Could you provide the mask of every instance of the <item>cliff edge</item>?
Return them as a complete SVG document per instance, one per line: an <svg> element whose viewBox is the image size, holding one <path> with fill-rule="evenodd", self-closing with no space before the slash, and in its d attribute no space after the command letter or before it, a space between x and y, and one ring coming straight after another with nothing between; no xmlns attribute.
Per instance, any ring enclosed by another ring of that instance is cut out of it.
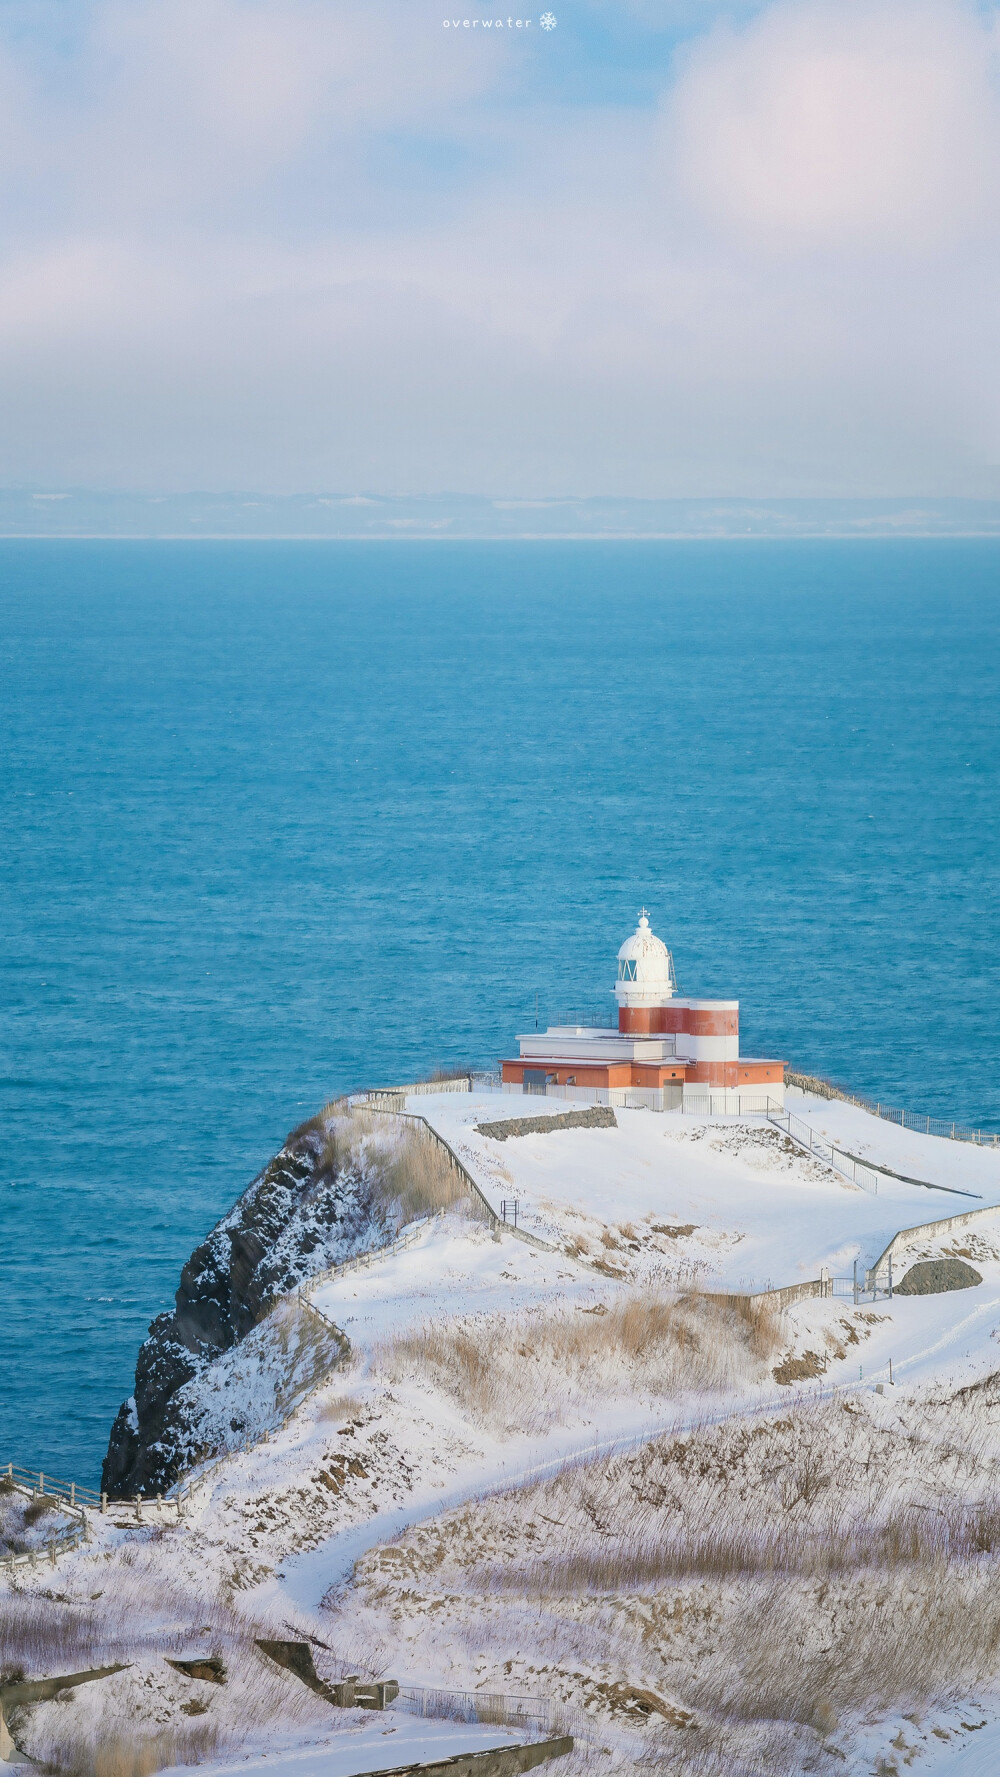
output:
<svg viewBox="0 0 1000 1777"><path fill-rule="evenodd" d="M166 1490L189 1466L215 1452L199 1444L190 1388L224 1354L246 1338L282 1296L310 1276L352 1253L382 1242L393 1219L393 1205L378 1188L379 1181L356 1148L338 1146L336 1116L314 1118L291 1133L280 1150L184 1264L173 1312L161 1314L152 1322L137 1359L134 1396L122 1404L113 1425L102 1471L102 1489L112 1497L150 1496Z"/></svg>

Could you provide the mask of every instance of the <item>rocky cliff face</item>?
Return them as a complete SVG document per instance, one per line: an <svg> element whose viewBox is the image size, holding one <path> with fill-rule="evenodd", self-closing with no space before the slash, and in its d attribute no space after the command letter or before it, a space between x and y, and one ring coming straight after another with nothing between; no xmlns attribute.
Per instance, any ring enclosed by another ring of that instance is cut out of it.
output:
<svg viewBox="0 0 1000 1777"><path fill-rule="evenodd" d="M338 1155L334 1122L317 1118L293 1132L275 1157L183 1266L174 1312L154 1319L137 1361L134 1396L121 1407L113 1426L102 1473L102 1488L112 1497L150 1496L167 1489L192 1462L213 1452L192 1449L187 1386L252 1331L280 1296L317 1271L386 1237L386 1210L354 1155Z"/></svg>

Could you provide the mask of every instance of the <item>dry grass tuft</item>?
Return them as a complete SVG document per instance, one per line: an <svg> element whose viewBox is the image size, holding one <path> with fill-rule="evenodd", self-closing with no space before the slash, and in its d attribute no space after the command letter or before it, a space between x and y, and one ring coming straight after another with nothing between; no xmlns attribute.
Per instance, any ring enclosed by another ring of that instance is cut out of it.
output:
<svg viewBox="0 0 1000 1777"><path fill-rule="evenodd" d="M43 1593L4 1599L3 1632L23 1647L22 1667L32 1676L123 1660L131 1662L126 1670L43 1703L12 1710L14 1740L36 1764L69 1777L147 1777L166 1766L198 1763L271 1740L276 1732L316 1730L329 1725L329 1707L290 1675L268 1667L251 1638L265 1631L219 1602L164 1582L151 1545L135 1544L135 1561L103 1572L104 1589L89 1603L82 1597L61 1607ZM188 1658L193 1652L223 1658L227 1675L226 1686L196 1685L168 1665L165 1654ZM7 1621L9 1605L17 1621Z"/></svg>
<svg viewBox="0 0 1000 1777"><path fill-rule="evenodd" d="M23 1521L26 1526L32 1526L45 1516L58 1510L58 1505L55 1499L47 1495L36 1495L25 1508L23 1514Z"/></svg>
<svg viewBox="0 0 1000 1777"><path fill-rule="evenodd" d="M361 1408L356 1400L348 1396L339 1396L321 1400L316 1413L317 1422L341 1425L358 1422L362 1416Z"/></svg>
<svg viewBox="0 0 1000 1777"><path fill-rule="evenodd" d="M749 1302L742 1304L691 1295L676 1299L642 1291L612 1305L602 1315L536 1314L427 1326L402 1335L382 1348L376 1362L395 1380L418 1374L460 1401L474 1417L496 1429L538 1432L558 1422L568 1411L608 1396L637 1392L657 1397L687 1390L729 1390L761 1377L778 1339L774 1316ZM533 1379L529 1400L525 1388L526 1365Z"/></svg>
<svg viewBox="0 0 1000 1777"><path fill-rule="evenodd" d="M398 1140L394 1150L382 1160L379 1173L381 1188L387 1199L396 1207L402 1224L452 1206L466 1198L468 1194L461 1176L451 1165L445 1151L433 1139L410 1129Z"/></svg>
<svg viewBox="0 0 1000 1777"><path fill-rule="evenodd" d="M79 1777L152 1777L153 1773L174 1765L195 1765L203 1762L215 1752L218 1742L218 1730L213 1726L206 1725L182 1734L176 1729L162 1731L154 1735L137 1737L118 1735L105 1737L93 1751L89 1772L85 1752L83 1768L76 1766Z"/></svg>
<svg viewBox="0 0 1000 1777"><path fill-rule="evenodd" d="M359 1106L337 1120L329 1137L335 1151L335 1166L353 1166L376 1216L398 1226L470 1200L461 1175L452 1165L445 1149L419 1125L392 1116L375 1114Z"/></svg>

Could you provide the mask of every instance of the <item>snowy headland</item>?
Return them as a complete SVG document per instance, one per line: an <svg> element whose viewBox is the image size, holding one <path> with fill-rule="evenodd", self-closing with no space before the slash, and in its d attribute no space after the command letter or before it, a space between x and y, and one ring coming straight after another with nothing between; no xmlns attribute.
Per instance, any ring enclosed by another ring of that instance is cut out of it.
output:
<svg viewBox="0 0 1000 1777"><path fill-rule="evenodd" d="M341 1100L301 1128L185 1267L176 1313L155 1323L108 1450L107 1491L165 1503L89 1514L89 1542L50 1565L21 1565L0 1578L0 1660L34 1675L124 1663L124 1670L11 1715L23 1753L58 1768L103 1771L101 1747L141 1746L143 1771L195 1763L285 1777L345 1777L560 1732L576 1740L552 1771L668 1769L679 1773L985 1771L1000 1761L1000 1606L993 1583L1000 1529L1000 1151L904 1131L844 1102L796 1095L788 1106L818 1133L878 1172L878 1192L859 1189L769 1121L620 1109L606 1128L562 1125L568 1106L528 1095L439 1091L406 1099L406 1117ZM267 1639L308 1643L320 1680L396 1678L403 1693L384 1713L334 1707L257 1647ZM893 1291L863 1289L872 1265L904 1229L920 1229L894 1246ZM166 1662L204 1656L221 1663L226 1681L196 1679ZM828 1287L782 1308L772 1293L824 1277ZM525 1133L488 1127L552 1114L552 1126ZM928 1276L967 1286L907 1294ZM975 1220L935 1230L925 1224L972 1212ZM471 1194L434 1131L476 1183Z"/></svg>

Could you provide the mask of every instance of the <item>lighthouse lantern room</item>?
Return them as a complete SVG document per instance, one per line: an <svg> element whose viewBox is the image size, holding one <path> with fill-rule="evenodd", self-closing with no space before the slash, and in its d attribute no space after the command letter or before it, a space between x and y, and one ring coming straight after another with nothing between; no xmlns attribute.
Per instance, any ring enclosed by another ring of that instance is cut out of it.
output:
<svg viewBox="0 0 1000 1777"><path fill-rule="evenodd" d="M617 1026L560 1025L518 1037L519 1057L501 1062L504 1089L594 1102L736 1114L781 1107L784 1102L784 1061L739 1055L739 1001L680 997L671 952L652 931L643 907L636 930L619 948L614 992L618 1009Z"/></svg>

